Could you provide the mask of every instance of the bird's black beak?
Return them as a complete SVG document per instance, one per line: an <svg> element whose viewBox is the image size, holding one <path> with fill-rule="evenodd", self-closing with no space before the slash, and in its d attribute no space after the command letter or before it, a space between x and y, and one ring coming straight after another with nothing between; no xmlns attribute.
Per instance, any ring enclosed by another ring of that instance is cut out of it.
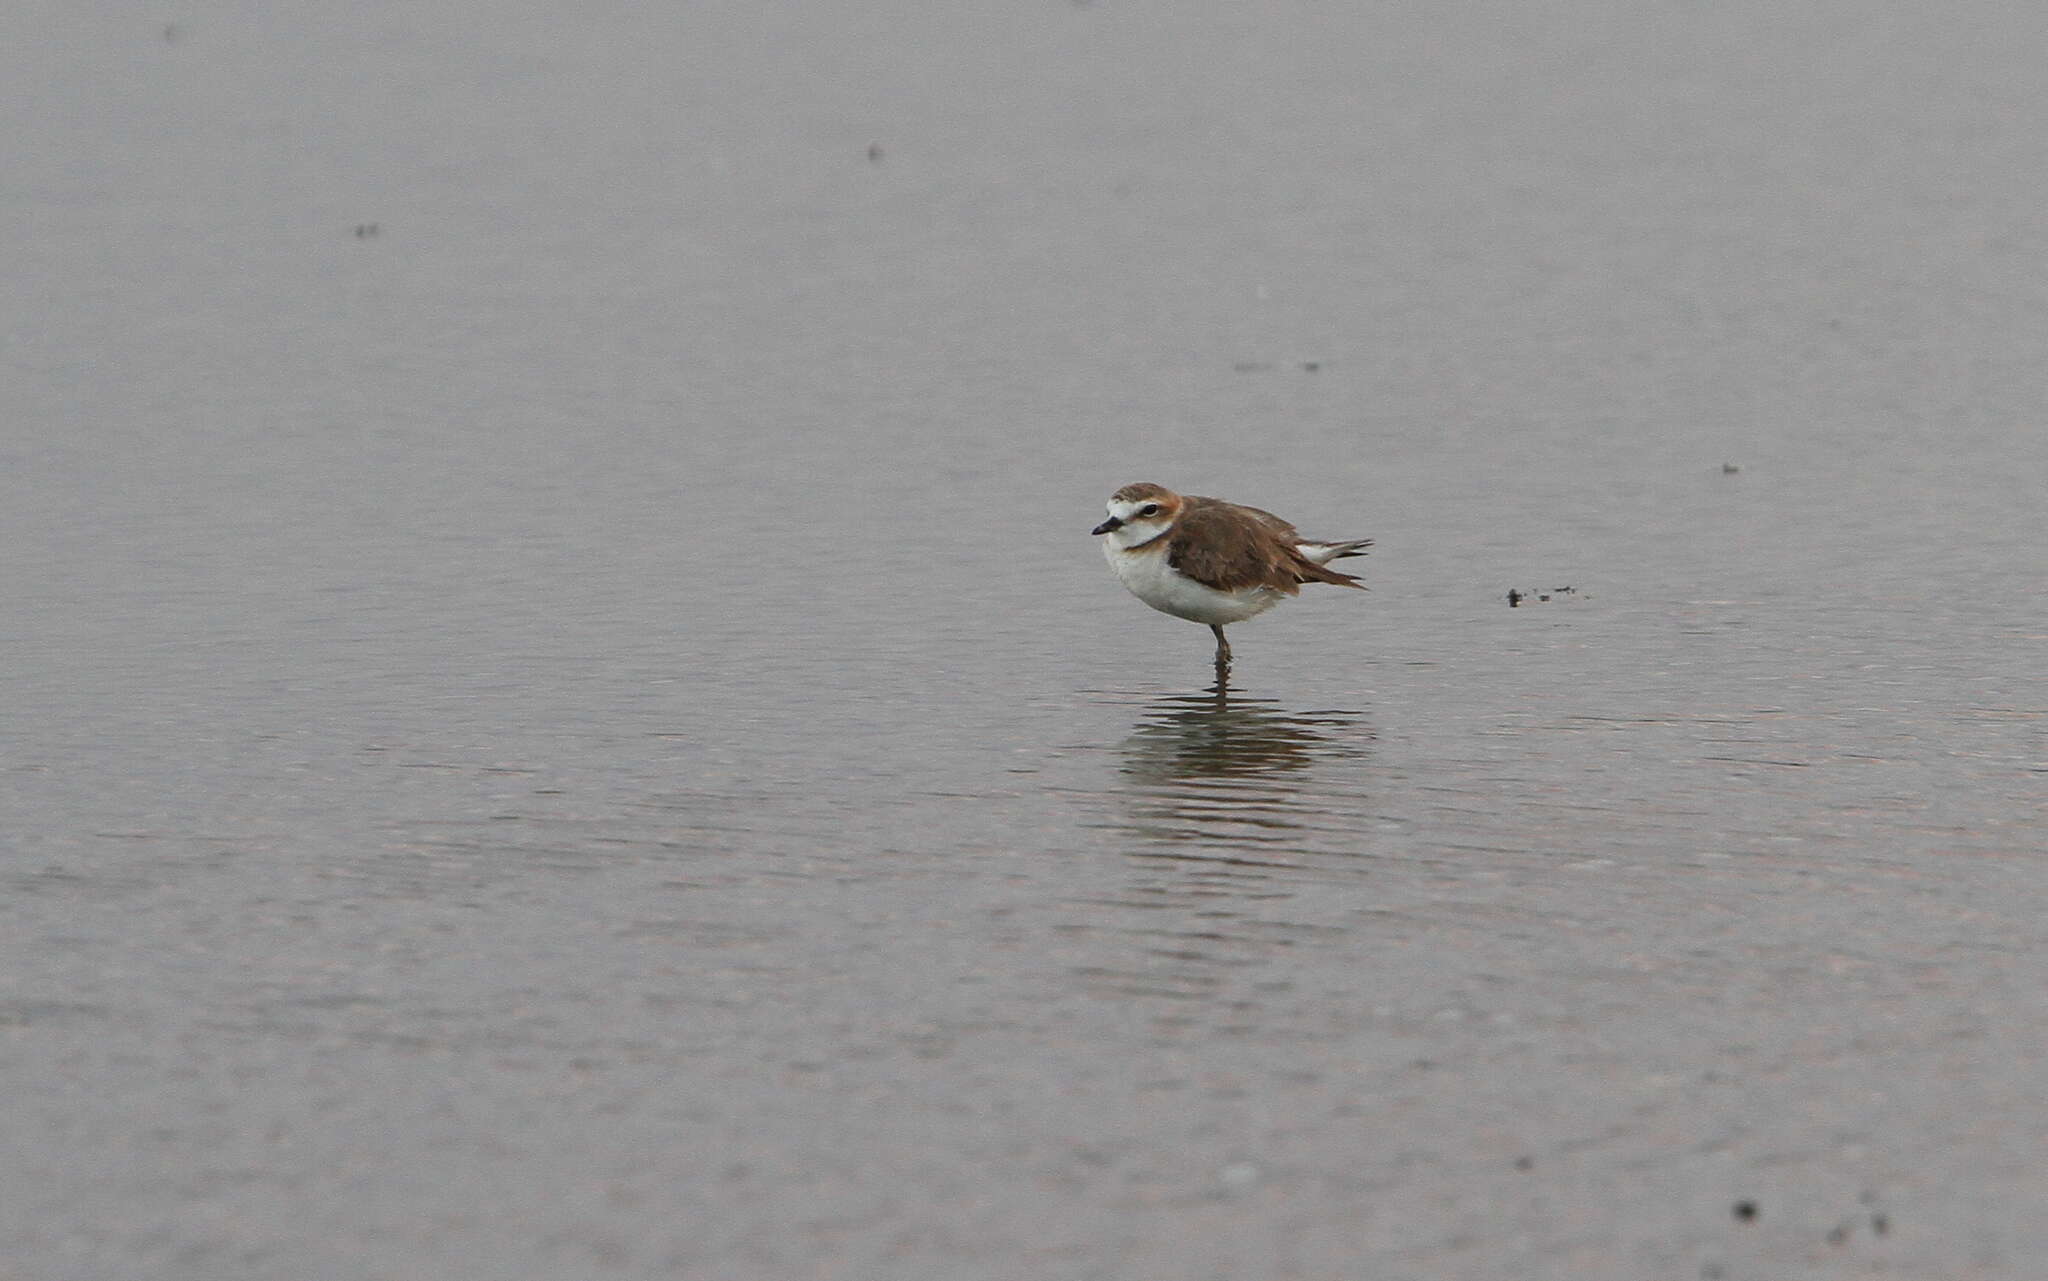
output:
<svg viewBox="0 0 2048 1281"><path fill-rule="evenodd" d="M1125 523L1120 519L1112 516L1091 530L1091 535L1103 535L1119 528Z"/></svg>

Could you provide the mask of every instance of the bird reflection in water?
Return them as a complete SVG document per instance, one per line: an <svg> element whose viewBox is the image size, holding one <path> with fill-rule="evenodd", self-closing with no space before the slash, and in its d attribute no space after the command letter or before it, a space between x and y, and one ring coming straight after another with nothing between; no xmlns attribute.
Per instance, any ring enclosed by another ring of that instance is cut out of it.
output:
<svg viewBox="0 0 2048 1281"><path fill-rule="evenodd" d="M1234 694L1221 679L1205 692L1152 699L1122 744L1114 826L1132 839L1124 850L1131 877L1118 892L1075 903L1074 930L1097 931L1135 950L1103 952L1075 969L1090 991L1115 999L1172 997L1177 1013L1159 1016L1161 1033L1179 1035L1210 1022L1240 1034L1265 1027L1262 996L1246 985L1265 963L1300 945L1343 933L1344 925L1321 917L1303 891L1308 885L1357 876L1360 831L1370 823L1371 802L1359 785L1373 735L1359 712L1340 710L1288 711L1275 700Z"/></svg>
<svg viewBox="0 0 2048 1281"><path fill-rule="evenodd" d="M1372 737L1359 712L1340 710L1287 711L1276 700L1233 694L1221 679L1204 692L1166 696L1151 703L1122 745L1121 773L1128 787L1130 830L1152 842L1195 847L1251 849L1293 844L1310 829L1326 827L1316 796L1337 800L1315 785L1315 766L1364 758Z"/></svg>

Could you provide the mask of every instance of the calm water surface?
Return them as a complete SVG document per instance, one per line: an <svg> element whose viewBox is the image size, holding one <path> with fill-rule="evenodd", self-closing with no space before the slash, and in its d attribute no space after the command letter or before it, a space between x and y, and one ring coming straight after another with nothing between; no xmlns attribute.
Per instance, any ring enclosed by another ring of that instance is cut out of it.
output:
<svg viewBox="0 0 2048 1281"><path fill-rule="evenodd" d="M2022 1277L2043 1254L2048 747L2043 340L2036 23L1989 3L1926 19L1847 6L1650 11L1591 2L1478 16L1136 6L553 13L362 7L316 20L231 4L160 18L53 5L4 58L16 142L0 458L6 716L0 718L0 1059L15 1107L0 1185L0 1257L25 1278L599 1276L909 1278ZM1110 489L1141 479L1271 507L1318 536L1375 538L1366 594L1317 590L1234 633L1236 672L1216 687L1208 633L1129 599L1087 535Z"/></svg>

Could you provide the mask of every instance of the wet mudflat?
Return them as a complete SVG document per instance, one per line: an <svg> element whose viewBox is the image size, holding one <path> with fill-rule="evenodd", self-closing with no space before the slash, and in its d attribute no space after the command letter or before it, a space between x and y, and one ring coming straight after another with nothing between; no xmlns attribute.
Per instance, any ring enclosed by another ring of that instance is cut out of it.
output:
<svg viewBox="0 0 2048 1281"><path fill-rule="evenodd" d="M13 130L0 489L7 667L0 731L0 1059L12 1113L0 1184L0 1272L39 1278L426 1277L1245 1278L2029 1276L2048 1251L2042 885L2048 844L2048 457L2036 19L2006 6L1643 9L1596 3L1444 13L1099 5L509 14L372 6L312 18L228 5L163 23L65 5L4 53ZM1234 632L1231 684L1214 687L1207 630L1150 612L1116 586L1088 535L1111 488L1140 479L1262 505L1325 537L1374 537L1366 594L1320 590Z"/></svg>

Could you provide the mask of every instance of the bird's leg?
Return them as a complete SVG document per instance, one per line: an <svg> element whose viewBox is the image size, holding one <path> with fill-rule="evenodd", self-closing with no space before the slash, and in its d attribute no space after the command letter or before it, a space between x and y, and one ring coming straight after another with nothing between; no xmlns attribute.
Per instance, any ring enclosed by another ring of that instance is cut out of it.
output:
<svg viewBox="0 0 2048 1281"><path fill-rule="evenodd" d="M1211 625L1211 629L1216 638L1217 646L1215 657L1215 664L1219 670L1225 670L1230 666L1232 659L1232 652L1229 644L1220 625Z"/></svg>

